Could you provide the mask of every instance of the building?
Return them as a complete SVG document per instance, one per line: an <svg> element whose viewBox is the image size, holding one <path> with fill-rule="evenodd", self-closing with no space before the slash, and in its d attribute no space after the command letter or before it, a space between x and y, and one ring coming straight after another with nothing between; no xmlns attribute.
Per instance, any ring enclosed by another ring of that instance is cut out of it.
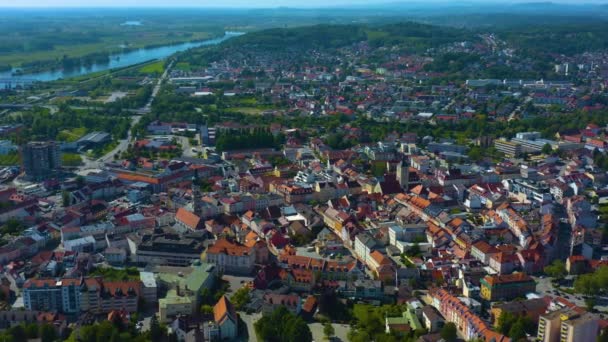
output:
<svg viewBox="0 0 608 342"><path fill-rule="evenodd" d="M219 329L220 339L225 340L230 340L236 338L238 334L238 319L236 311L231 303L226 296L222 296L215 305L213 310L215 323Z"/></svg>
<svg viewBox="0 0 608 342"><path fill-rule="evenodd" d="M91 132L82 137L75 142L79 148L93 148L101 146L107 143L111 142L111 134L104 132Z"/></svg>
<svg viewBox="0 0 608 342"><path fill-rule="evenodd" d="M206 256L206 261L216 265L218 272L224 273L243 274L252 274L255 263L255 244L252 248L235 242L229 241L226 237L218 240L208 248L205 254Z"/></svg>
<svg viewBox="0 0 608 342"><path fill-rule="evenodd" d="M23 146L21 149L22 162L26 177L31 180L41 180L56 177L59 175L61 168L61 157L59 147L60 146L53 141L47 142L30 142Z"/></svg>
<svg viewBox="0 0 608 342"><path fill-rule="evenodd" d="M141 289L141 281L120 281L110 282L98 277L88 277L86 278L63 278L58 280L49 278L43 279L30 279L23 285L23 297L25 309L32 310L54 311L69 314L78 314L82 312L90 312L96 314L106 314L114 310L123 310L127 312L137 312Z"/></svg>
<svg viewBox="0 0 608 342"><path fill-rule="evenodd" d="M565 342L588 341L595 341L599 333L598 318L592 314L586 312L580 313L581 310L574 310L569 308L565 308L560 310L554 311L540 316L537 335L537 341L544 342Z"/></svg>
<svg viewBox="0 0 608 342"><path fill-rule="evenodd" d="M209 264L198 261L187 267L171 266L156 266L153 270L160 286L168 290L164 298L158 299L159 315L160 322L168 322L180 316L189 316L196 315L200 307L200 293L203 288L211 288L214 286L216 277L214 266Z"/></svg>
<svg viewBox="0 0 608 342"><path fill-rule="evenodd" d="M516 157L522 154L522 147L520 144L501 139L497 140L495 140L494 145L497 151L504 153L506 156L511 157Z"/></svg>
<svg viewBox="0 0 608 342"><path fill-rule="evenodd" d="M497 303L491 307L491 315L495 327L498 327L498 323L501 315L508 313L517 316L523 315L529 317L534 322L538 322L540 316L545 313L549 305L549 301L548 298L534 298L520 301L512 301L501 303Z"/></svg>
<svg viewBox="0 0 608 342"><path fill-rule="evenodd" d="M482 341L506 342L511 340L509 338L501 334L490 329L488 324L473 312L474 311L459 299L443 289L432 289L428 292L432 301L431 305L440 312L447 322L451 322L455 324L461 336L468 340L480 338Z"/></svg>
<svg viewBox="0 0 608 342"><path fill-rule="evenodd" d="M434 332L439 331L443 327L445 322L443 318L437 311L433 306L427 305L422 308L422 320L425 327L429 332Z"/></svg>
<svg viewBox="0 0 608 342"><path fill-rule="evenodd" d="M526 293L535 291L536 285L532 278L523 273L515 273L507 275L488 275L480 280L481 290L480 297L488 301L509 300L519 297L523 297Z"/></svg>
<svg viewBox="0 0 608 342"><path fill-rule="evenodd" d="M145 272L141 271L140 274L140 279L142 283L142 297L146 303L153 304L157 302L158 294L158 288L155 276L152 272Z"/></svg>
<svg viewBox="0 0 608 342"><path fill-rule="evenodd" d="M175 216L175 224L174 228L180 232L193 231L201 229L203 222L199 216L194 213L183 208L179 208Z"/></svg>
<svg viewBox="0 0 608 342"><path fill-rule="evenodd" d="M169 233L165 233L146 235L139 239L135 236L129 236L127 240L130 249L132 261L142 264L185 266L191 265L193 261L200 260L203 251L204 232L194 232L180 235Z"/></svg>

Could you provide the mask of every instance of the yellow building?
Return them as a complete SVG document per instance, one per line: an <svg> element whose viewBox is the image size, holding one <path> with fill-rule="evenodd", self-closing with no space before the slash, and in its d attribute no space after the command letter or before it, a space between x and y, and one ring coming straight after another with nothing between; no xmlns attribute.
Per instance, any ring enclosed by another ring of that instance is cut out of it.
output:
<svg viewBox="0 0 608 342"><path fill-rule="evenodd" d="M532 278L523 273L514 273L509 275L489 275L481 279L480 283L481 287L480 296L484 299L489 301L506 300L510 300L519 297L523 297L526 293L535 291L536 284Z"/></svg>

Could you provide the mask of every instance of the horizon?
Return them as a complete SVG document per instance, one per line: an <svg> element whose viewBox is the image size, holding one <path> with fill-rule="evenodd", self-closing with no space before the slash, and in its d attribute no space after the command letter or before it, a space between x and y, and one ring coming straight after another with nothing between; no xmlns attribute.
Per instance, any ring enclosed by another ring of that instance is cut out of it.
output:
<svg viewBox="0 0 608 342"><path fill-rule="evenodd" d="M344 8L369 8L379 6L397 5L402 6L455 6L466 5L485 6L501 6L534 4L543 5L571 5L579 6L608 5L608 0L585 0L581 1L571 0L532 1L528 0L468 0L458 1L442 0L412 1L370 0L341 0L328 2L321 0L309 0L304 6L300 1L288 0L265 0L257 2L253 6L249 0L228 0L219 4L208 1L202 2L194 0L178 0L168 3L164 0L150 0L144 4L137 0L125 0L121 1L111 0L93 0L84 4L78 0L54 0L50 1L32 0L24 0L17 3L7 0L0 0L0 8L15 9L133 9L230 9L317 9Z"/></svg>

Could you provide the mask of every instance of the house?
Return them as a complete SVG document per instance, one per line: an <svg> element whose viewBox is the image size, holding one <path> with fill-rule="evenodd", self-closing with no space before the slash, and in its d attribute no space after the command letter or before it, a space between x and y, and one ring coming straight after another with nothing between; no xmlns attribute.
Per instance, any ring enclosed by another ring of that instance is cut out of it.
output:
<svg viewBox="0 0 608 342"><path fill-rule="evenodd" d="M268 315L280 307L285 307L289 311L295 315L299 314L302 308L300 296L294 293L290 294L266 293L263 298L264 302L262 308L263 314Z"/></svg>
<svg viewBox="0 0 608 342"><path fill-rule="evenodd" d="M492 306L490 311L491 311L492 320L495 327L498 327L501 315L507 313L517 316L523 315L529 317L533 322L537 323L540 316L546 312L550 302L550 298L546 297L547 298L535 298L519 301L513 301L501 303L497 303Z"/></svg>
<svg viewBox="0 0 608 342"><path fill-rule="evenodd" d="M359 233L355 238L354 248L356 257L363 263L367 265L369 262L373 248L376 246L376 241L372 236L367 233Z"/></svg>
<svg viewBox="0 0 608 342"><path fill-rule="evenodd" d="M481 240L475 243L474 243L471 249L471 256L485 264L488 265L491 257L500 251L483 240Z"/></svg>
<svg viewBox="0 0 608 342"><path fill-rule="evenodd" d="M483 320L458 298L443 289L436 289L434 288L429 291L429 295L432 301L432 306L440 312L447 322L451 322L455 324L461 336L468 340L479 338L484 341L505 342L510 341L509 338L490 329L487 323Z"/></svg>
<svg viewBox="0 0 608 342"><path fill-rule="evenodd" d="M255 250L257 245L250 247L229 240L225 238L221 238L208 248L205 254L207 262L215 264L219 272L225 273L242 274L252 274L255 263L256 254Z"/></svg>
<svg viewBox="0 0 608 342"><path fill-rule="evenodd" d="M422 320L425 328L430 332L435 332L440 330L443 326L445 322L443 318L437 311L433 306L427 305L422 308Z"/></svg>
<svg viewBox="0 0 608 342"><path fill-rule="evenodd" d="M213 311L214 315L214 321L219 329L219 338L228 340L236 338L238 334L238 319L236 311L231 303L226 296L222 296L218 301L214 307Z"/></svg>
<svg viewBox="0 0 608 342"><path fill-rule="evenodd" d="M536 290L536 282L530 277L523 273L514 273L507 275L489 275L481 279L480 283L481 285L481 298L489 301L506 300L511 300L518 297L525 296L526 293L533 292Z"/></svg>
<svg viewBox="0 0 608 342"><path fill-rule="evenodd" d="M395 272L393 264L391 260L382 253L376 250L370 253L370 257L367 265L378 278L383 281L388 281L394 279L395 275L394 272Z"/></svg>
<svg viewBox="0 0 608 342"><path fill-rule="evenodd" d="M175 227L178 232L195 231L202 228L204 224L203 220L200 217L184 208L179 208L175 216Z"/></svg>

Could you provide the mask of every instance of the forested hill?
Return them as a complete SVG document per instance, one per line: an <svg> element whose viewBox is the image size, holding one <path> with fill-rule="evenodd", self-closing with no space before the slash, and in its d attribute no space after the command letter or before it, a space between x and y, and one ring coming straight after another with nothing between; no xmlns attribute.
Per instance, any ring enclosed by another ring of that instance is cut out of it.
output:
<svg viewBox="0 0 608 342"><path fill-rule="evenodd" d="M265 49L281 50L288 49L333 48L341 47L364 41L375 47L401 45L417 49L424 49L455 41L471 39L471 31L452 28L435 26L410 22L376 26L366 25L321 25L293 28L277 28L253 32L226 42L226 46L241 46Z"/></svg>

